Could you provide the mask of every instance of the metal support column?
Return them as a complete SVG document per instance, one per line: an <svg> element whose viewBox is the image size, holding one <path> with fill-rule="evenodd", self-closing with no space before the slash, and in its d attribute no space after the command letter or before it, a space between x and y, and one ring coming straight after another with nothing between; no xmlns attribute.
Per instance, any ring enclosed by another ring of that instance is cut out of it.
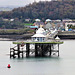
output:
<svg viewBox="0 0 75 75"><path fill-rule="evenodd" d="M29 57L30 50L29 46L30 47L29 45L31 44L27 43L26 44L26 57Z"/></svg>
<svg viewBox="0 0 75 75"><path fill-rule="evenodd" d="M58 45L58 58L59 56L59 43Z"/></svg>
<svg viewBox="0 0 75 75"><path fill-rule="evenodd" d="M20 44L17 44L18 56L19 59L20 57ZM14 52L15 52L15 51L14 50ZM15 54L14 53L14 55L15 55Z"/></svg>
<svg viewBox="0 0 75 75"><path fill-rule="evenodd" d="M50 55L48 56L51 56L52 51L51 47L52 45L50 43Z"/></svg>

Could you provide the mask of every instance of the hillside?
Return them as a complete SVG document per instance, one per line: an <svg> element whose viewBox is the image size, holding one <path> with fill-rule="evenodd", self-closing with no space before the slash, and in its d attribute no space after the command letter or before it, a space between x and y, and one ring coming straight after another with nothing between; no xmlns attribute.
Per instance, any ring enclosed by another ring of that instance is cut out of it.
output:
<svg viewBox="0 0 75 75"><path fill-rule="evenodd" d="M45 20L47 18L54 19L58 19L69 18L74 19L75 17L75 1L52 1L48 2L42 2L36 3L36 2L32 4L26 5L28 6L16 8L9 12L0 12L0 17L9 18L16 18L23 19L28 18L32 19L39 18L43 20Z"/></svg>

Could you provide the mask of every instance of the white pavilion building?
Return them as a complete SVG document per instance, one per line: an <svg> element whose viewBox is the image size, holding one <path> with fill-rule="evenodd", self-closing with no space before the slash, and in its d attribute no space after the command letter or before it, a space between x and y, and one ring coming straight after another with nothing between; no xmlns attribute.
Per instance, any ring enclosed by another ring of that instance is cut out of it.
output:
<svg viewBox="0 0 75 75"><path fill-rule="evenodd" d="M37 42L44 42L46 38L45 32L46 32L43 28L39 28L36 32L37 33L32 36L30 37L32 37L32 41Z"/></svg>

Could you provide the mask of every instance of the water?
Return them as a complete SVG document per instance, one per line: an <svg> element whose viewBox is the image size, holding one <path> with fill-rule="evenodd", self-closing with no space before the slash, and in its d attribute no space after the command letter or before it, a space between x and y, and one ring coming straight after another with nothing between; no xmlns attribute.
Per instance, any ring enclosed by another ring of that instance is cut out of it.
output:
<svg viewBox="0 0 75 75"><path fill-rule="evenodd" d="M45 58L47 57L43 58L30 58L16 59L18 58L14 59L10 59L9 56L10 48L10 44L12 44L12 41L0 41L0 75L75 75L75 40L64 40L64 44L60 45L60 57L53 57L49 58L51 57ZM11 68L9 70L7 67L8 64L11 64Z"/></svg>

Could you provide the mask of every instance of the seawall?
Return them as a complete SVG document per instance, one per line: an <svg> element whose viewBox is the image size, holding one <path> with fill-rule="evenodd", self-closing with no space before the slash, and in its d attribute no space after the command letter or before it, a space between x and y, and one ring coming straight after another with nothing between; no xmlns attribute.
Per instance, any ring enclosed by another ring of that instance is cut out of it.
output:
<svg viewBox="0 0 75 75"><path fill-rule="evenodd" d="M4 41L2 40L6 41L7 40L17 40L24 39L22 40L31 39L31 36L34 34L27 34L19 35L15 34L17 35L13 34L14 35L10 34L12 35L0 35L0 40ZM59 36L60 39L75 39L75 32L71 31L65 31L63 32L59 31L57 35L54 37Z"/></svg>
<svg viewBox="0 0 75 75"><path fill-rule="evenodd" d="M75 32L71 31L62 31L64 32L59 31L57 35L58 35L60 39L75 39Z"/></svg>

